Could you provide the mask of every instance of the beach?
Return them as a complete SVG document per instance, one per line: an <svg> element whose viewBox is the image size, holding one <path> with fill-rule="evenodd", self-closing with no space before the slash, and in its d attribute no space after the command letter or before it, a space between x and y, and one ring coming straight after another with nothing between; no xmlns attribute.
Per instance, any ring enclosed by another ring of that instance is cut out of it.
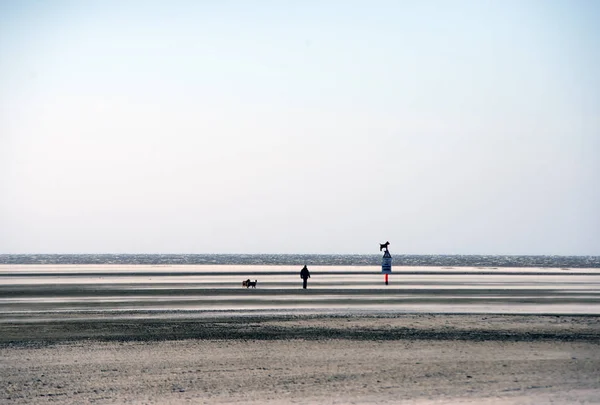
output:
<svg viewBox="0 0 600 405"><path fill-rule="evenodd" d="M463 403L481 404L600 403L600 317L597 312L598 270L534 269L493 270L489 269L456 269L440 276L441 269L407 269L394 274L392 280L404 279L387 289L380 282L381 276L366 269L327 268L314 273L305 292L290 269L263 272L245 268L212 268L154 269L155 275L146 267L28 267L0 267L0 402L7 404L120 404L239 403L262 404L368 404L395 403L418 404ZM256 289L244 289L237 280L249 273L260 279ZM570 270L567 284L563 277Z"/></svg>
<svg viewBox="0 0 600 405"><path fill-rule="evenodd" d="M2 333L0 377L0 396L6 404L81 403L132 403L136 404L219 403L324 403L347 404L412 403L417 404L450 403L530 404L549 403L600 403L600 323L598 317L583 316L459 315L430 315L414 314L397 316L313 316L211 317L203 320L184 318L173 321L148 320L76 322L51 322L34 325L12 325Z"/></svg>

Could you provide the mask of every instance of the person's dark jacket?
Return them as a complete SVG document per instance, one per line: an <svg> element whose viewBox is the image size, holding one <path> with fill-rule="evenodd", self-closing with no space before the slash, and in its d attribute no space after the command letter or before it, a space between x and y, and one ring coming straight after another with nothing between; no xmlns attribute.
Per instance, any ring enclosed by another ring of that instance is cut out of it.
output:
<svg viewBox="0 0 600 405"><path fill-rule="evenodd" d="M310 274L308 269L305 265L300 272L300 276L303 280L304 279L310 278Z"/></svg>

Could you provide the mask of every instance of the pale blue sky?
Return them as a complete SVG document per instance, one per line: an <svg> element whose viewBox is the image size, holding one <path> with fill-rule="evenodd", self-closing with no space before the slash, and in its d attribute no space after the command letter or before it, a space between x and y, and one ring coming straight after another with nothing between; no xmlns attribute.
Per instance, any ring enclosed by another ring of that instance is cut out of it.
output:
<svg viewBox="0 0 600 405"><path fill-rule="evenodd" d="M390 240L392 253L429 254L527 254L600 255L600 1L574 1L8 1L0 0L0 253L377 253L379 242Z"/></svg>

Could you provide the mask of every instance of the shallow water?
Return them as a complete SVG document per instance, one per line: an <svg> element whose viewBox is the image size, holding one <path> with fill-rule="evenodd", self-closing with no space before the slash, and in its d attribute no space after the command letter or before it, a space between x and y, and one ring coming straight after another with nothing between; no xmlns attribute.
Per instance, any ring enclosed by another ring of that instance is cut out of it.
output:
<svg viewBox="0 0 600 405"><path fill-rule="evenodd" d="M217 265L0 265L0 323L22 319L44 318L76 313L81 315L108 316L125 313L131 316L170 314L177 312L204 314L216 311L238 313L253 312L350 313L354 312L439 313L525 313L548 314L600 314L600 269L519 268L443 267L395 267L387 286L378 266L312 266L308 290L302 290L298 266ZM243 288L241 282L246 279L258 280L257 288Z"/></svg>

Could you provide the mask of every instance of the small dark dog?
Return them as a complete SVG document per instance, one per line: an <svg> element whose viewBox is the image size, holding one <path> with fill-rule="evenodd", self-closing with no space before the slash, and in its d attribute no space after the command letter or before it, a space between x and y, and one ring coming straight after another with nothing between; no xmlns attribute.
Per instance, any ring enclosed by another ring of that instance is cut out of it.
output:
<svg viewBox="0 0 600 405"><path fill-rule="evenodd" d="M389 241L385 241L387 242L383 244L380 244L380 250L381 252L384 248L387 252L388 251Z"/></svg>
<svg viewBox="0 0 600 405"><path fill-rule="evenodd" d="M242 284L243 287L250 288L248 287L256 288L257 282L257 281L258 280L252 281L249 279L242 282Z"/></svg>

